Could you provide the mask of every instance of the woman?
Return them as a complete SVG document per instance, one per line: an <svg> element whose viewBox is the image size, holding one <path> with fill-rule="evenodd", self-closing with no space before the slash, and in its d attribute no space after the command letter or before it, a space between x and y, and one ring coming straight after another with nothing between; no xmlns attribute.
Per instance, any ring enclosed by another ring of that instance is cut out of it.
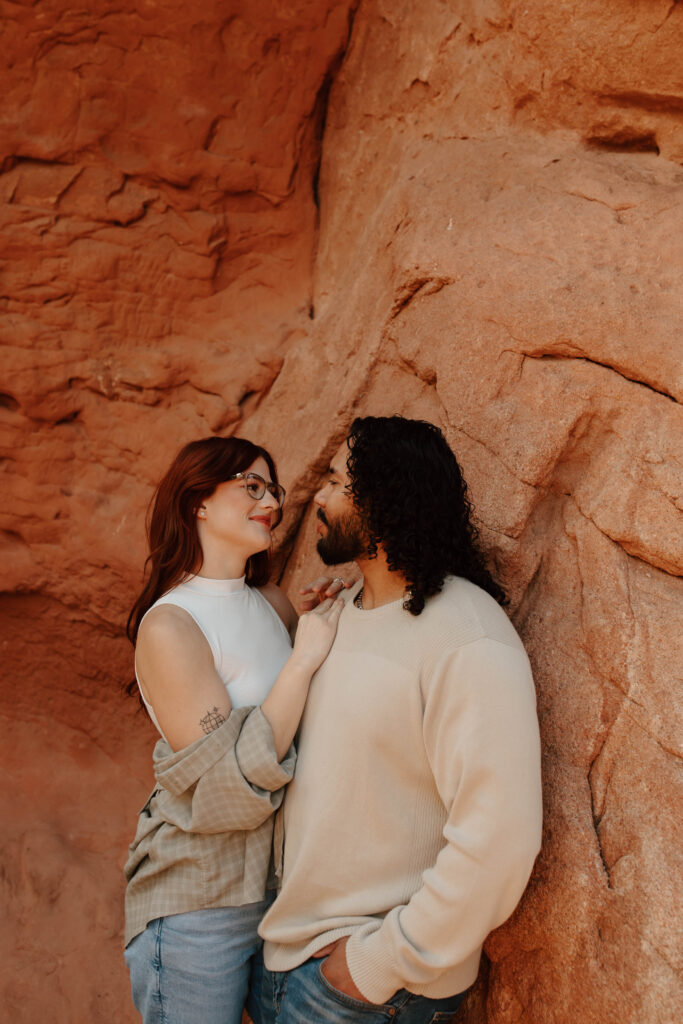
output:
<svg viewBox="0 0 683 1024"><path fill-rule="evenodd" d="M129 618L128 634L136 649L135 666L140 695L161 735L154 752L156 788L141 812L126 868L126 955L135 1005L146 1024L239 1024L249 984L250 960L260 945L256 929L266 907L274 813L292 776L295 757L291 743L300 720L312 675L330 651L343 601L328 599L299 620L285 595L268 581L271 531L280 520L284 495L270 454L244 439L211 437L183 447L156 491L149 527L149 575Z"/></svg>

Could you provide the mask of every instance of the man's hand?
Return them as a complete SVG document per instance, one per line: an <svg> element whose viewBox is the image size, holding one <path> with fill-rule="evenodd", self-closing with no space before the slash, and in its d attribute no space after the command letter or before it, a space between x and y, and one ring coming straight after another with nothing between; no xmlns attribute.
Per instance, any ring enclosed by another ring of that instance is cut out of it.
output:
<svg viewBox="0 0 683 1024"><path fill-rule="evenodd" d="M347 936L318 950L313 956L317 958L327 957L321 966L322 974L334 989L361 1002L370 1002L362 994L356 986L349 972L345 954L345 950L348 940Z"/></svg>
<svg viewBox="0 0 683 1024"><path fill-rule="evenodd" d="M299 607L301 612L306 612L315 608L327 598L335 598L342 590L353 586L353 581L347 582L340 577L332 578L328 576L322 576L301 588L299 592L302 596Z"/></svg>

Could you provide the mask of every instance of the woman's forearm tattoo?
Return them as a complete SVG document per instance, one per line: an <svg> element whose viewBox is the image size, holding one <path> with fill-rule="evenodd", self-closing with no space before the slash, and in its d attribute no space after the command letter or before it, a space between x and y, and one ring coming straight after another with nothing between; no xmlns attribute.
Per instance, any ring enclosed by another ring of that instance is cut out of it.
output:
<svg viewBox="0 0 683 1024"><path fill-rule="evenodd" d="M215 705L212 710L208 711L204 717L200 719L199 723L203 731L207 735L218 728L228 720L223 715Z"/></svg>

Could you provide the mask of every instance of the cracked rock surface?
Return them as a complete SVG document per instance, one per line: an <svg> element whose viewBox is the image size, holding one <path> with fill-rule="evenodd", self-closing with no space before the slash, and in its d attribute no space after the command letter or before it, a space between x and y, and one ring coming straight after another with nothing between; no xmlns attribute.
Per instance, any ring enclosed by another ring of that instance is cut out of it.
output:
<svg viewBox="0 0 683 1024"><path fill-rule="evenodd" d="M46 0L37 6L6 4L0 173L3 375L0 399L3 450L2 563L4 771L2 855L6 898L0 990L13 1019L134 1021L120 949L123 860L137 810L148 793L153 729L119 693L133 662L122 632L144 561L143 521L153 484L182 442L213 432L238 432L272 448L289 495L279 535L279 571L290 594L319 571L310 498L353 414L399 412L441 425L462 463L490 558L511 593L511 612L534 664L543 741L546 820L544 846L522 905L487 942L481 975L461 1014L464 1024L671 1024L683 997L675 906L680 903L680 703L682 531L683 107L683 3L604 4L594 0L505 0L249 3L89 5L87 11Z"/></svg>

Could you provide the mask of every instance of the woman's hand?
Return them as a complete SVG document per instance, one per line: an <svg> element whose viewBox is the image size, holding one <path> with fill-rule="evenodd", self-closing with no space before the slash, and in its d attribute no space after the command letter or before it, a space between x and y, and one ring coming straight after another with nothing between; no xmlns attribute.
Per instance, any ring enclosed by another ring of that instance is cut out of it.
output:
<svg viewBox="0 0 683 1024"><path fill-rule="evenodd" d="M281 671L271 691L260 706L272 729L276 754L279 761L285 756L299 725L312 676L326 658L336 634L338 621L345 602L340 596L335 599L326 599L314 610L303 615L299 620L292 654Z"/></svg>
<svg viewBox="0 0 683 1024"><path fill-rule="evenodd" d="M340 596L335 599L329 598L322 601L317 608L301 616L299 620L291 659L293 663L312 675L320 666L328 655L336 634L339 618L345 602Z"/></svg>
<svg viewBox="0 0 683 1024"><path fill-rule="evenodd" d="M344 589L353 586L353 581L346 582L343 578L339 577L332 578L328 576L322 576L301 588L299 592L302 596L299 607L301 612L307 612L314 609L327 598L333 598Z"/></svg>

